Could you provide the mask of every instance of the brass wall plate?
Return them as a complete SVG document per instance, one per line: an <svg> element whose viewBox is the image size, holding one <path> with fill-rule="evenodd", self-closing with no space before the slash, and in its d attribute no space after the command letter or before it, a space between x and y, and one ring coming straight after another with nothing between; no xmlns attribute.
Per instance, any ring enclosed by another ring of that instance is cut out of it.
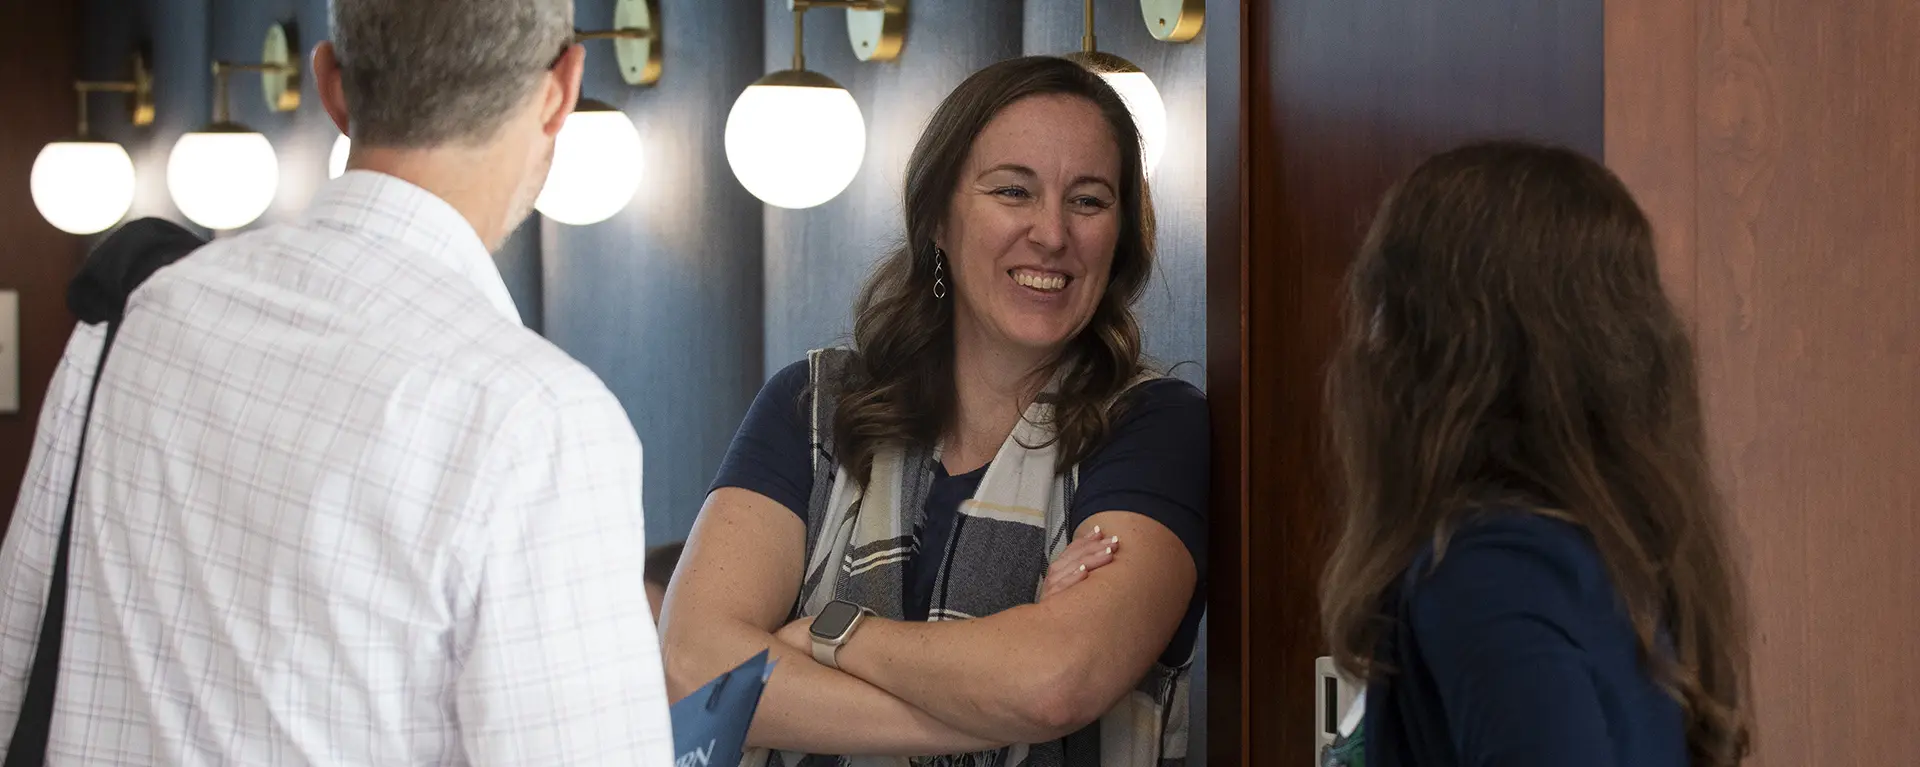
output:
<svg viewBox="0 0 1920 767"><path fill-rule="evenodd" d="M131 57L131 82L134 88L127 94L128 102L128 111L132 124L137 127L146 127L154 122L156 114L152 83L152 73L148 67L144 53L136 52Z"/></svg>
<svg viewBox="0 0 1920 767"><path fill-rule="evenodd" d="M1188 42L1198 36L1203 27L1205 14L1205 0L1139 0L1143 19L1152 35L1159 40L1169 42Z"/></svg>
<svg viewBox="0 0 1920 767"><path fill-rule="evenodd" d="M655 84L661 76L663 60L659 4L658 0L618 0L615 7L613 25L614 29L643 29L651 33L647 39L617 38L613 40L615 55L625 81L632 86L645 86Z"/></svg>
<svg viewBox="0 0 1920 767"><path fill-rule="evenodd" d="M855 55L860 61L891 61L898 57L904 45L907 27L907 0L886 0L884 10L850 10L846 11L849 40Z"/></svg>
<svg viewBox="0 0 1920 767"><path fill-rule="evenodd" d="M262 52L261 63L283 69L262 71L261 78L264 98L271 111L282 112L298 109L301 101L301 81L297 41L286 26L276 23L268 31Z"/></svg>

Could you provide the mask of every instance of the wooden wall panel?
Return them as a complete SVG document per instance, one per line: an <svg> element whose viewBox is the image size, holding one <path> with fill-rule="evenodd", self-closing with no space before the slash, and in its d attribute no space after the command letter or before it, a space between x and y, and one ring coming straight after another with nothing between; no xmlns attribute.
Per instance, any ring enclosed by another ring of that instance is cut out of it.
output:
<svg viewBox="0 0 1920 767"><path fill-rule="evenodd" d="M1252 0L1245 18L1245 246L1242 271L1241 401L1245 575L1242 618L1243 764L1304 764L1314 748L1313 662L1325 649L1319 630L1316 583L1330 540L1328 471L1321 393L1324 367L1337 332L1337 293L1344 271L1383 190L1426 155L1476 137L1523 136L1564 144L1598 156L1602 148L1604 96L1601 0L1493 0L1411 4L1386 0Z"/></svg>
<svg viewBox="0 0 1920 767"><path fill-rule="evenodd" d="M1920 541L1920 401L1912 390L1920 376L1920 186L1920 7L1907 0L1869 0L1841 5L1812 0L1709 0L1686 8L1654 0L1614 0L1608 8L1608 161L1634 189L1661 232L1663 270L1695 327L1716 473L1735 515L1753 611L1759 765L1865 764L1920 755L1920 714L1913 691L1920 681L1920 567L1912 553Z"/></svg>
<svg viewBox="0 0 1920 767"><path fill-rule="evenodd" d="M0 415L0 536L4 534L32 446L40 404L74 322L65 305L65 286L77 268L85 241L49 226L33 205L28 181L33 163L46 142L71 137L76 130L76 97L72 83L79 75L80 9L71 3L11 3L0 31L0 93L6 94L8 115L0 121L0 232L6 250L0 253L0 289L19 292L19 412Z"/></svg>
<svg viewBox="0 0 1920 767"><path fill-rule="evenodd" d="M1920 474L1920 397L1920 159L1920 6L1906 0L1712 0L1695 4L1695 39L1627 19L1674 13L1657 2L1616 0L1608 22L1620 39L1609 52L1610 156L1668 233L1694 228L1692 247L1663 235L1668 277L1693 276L1692 303L1716 471L1738 522L1755 623L1754 658L1761 766L1907 762L1920 752L1920 640ZM1655 58L1670 76L1657 84L1636 79ZM1691 121L1692 135L1673 134Z"/></svg>
<svg viewBox="0 0 1920 767"><path fill-rule="evenodd" d="M1697 16L1694 3L1665 0L1610 0L1605 11L1606 82L1605 161L1627 183L1654 223L1666 289L1683 311L1690 311L1695 299L1697 148Z"/></svg>

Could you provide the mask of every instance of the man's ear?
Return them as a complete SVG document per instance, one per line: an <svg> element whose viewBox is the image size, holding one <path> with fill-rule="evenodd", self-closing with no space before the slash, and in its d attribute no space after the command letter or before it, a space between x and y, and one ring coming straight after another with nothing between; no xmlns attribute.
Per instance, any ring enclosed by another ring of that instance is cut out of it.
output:
<svg viewBox="0 0 1920 767"><path fill-rule="evenodd" d="M311 67L323 108L343 135L349 135L350 117L342 79L342 73L335 49L330 41L323 41L317 45L312 55Z"/></svg>
<svg viewBox="0 0 1920 767"><path fill-rule="evenodd" d="M545 133L550 136L556 136L564 125L567 117L573 112L577 104L584 69L585 47L574 43L560 58L548 74L540 115Z"/></svg>

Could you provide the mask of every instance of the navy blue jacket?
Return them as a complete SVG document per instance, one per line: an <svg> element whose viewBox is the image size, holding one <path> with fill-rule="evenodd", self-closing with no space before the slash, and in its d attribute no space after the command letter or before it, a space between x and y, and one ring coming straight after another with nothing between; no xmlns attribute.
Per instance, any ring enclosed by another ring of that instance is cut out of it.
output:
<svg viewBox="0 0 1920 767"><path fill-rule="evenodd" d="M1454 535L1436 569L1431 549L1417 558L1384 602L1386 615L1396 617L1376 656L1394 671L1369 687L1365 724L1368 767L1538 767L1684 767L1689 763L1683 713L1675 700L1654 683L1641 661L1636 637L1594 544L1580 527L1535 514L1512 511L1492 514L1470 522Z"/></svg>

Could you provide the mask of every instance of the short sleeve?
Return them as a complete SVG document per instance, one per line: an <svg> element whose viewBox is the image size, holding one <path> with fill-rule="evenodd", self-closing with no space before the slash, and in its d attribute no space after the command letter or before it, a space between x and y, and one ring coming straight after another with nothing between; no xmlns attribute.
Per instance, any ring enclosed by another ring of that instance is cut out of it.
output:
<svg viewBox="0 0 1920 767"><path fill-rule="evenodd" d="M810 365L806 359L786 367L774 375L757 395L726 453L711 489L739 488L763 495L804 518L812 489L812 467L808 424L804 421L801 399L809 382Z"/></svg>
<svg viewBox="0 0 1920 767"><path fill-rule="evenodd" d="M1091 516L1108 511L1127 511L1152 518L1168 528L1186 545L1202 578L1207 568L1207 511L1209 500L1209 460L1210 428L1205 397L1197 388L1179 379L1165 378L1139 385L1131 392L1107 442L1081 463L1078 486L1069 516L1075 528Z"/></svg>
<svg viewBox="0 0 1920 767"><path fill-rule="evenodd" d="M1468 527L1454 536L1436 568L1414 580L1409 596L1411 626L1420 655L1440 695L1450 735L1461 766L1549 765L1615 765L1615 753L1587 645L1594 643L1592 625L1612 610L1613 596L1596 554L1573 526L1529 515L1516 515Z"/></svg>

